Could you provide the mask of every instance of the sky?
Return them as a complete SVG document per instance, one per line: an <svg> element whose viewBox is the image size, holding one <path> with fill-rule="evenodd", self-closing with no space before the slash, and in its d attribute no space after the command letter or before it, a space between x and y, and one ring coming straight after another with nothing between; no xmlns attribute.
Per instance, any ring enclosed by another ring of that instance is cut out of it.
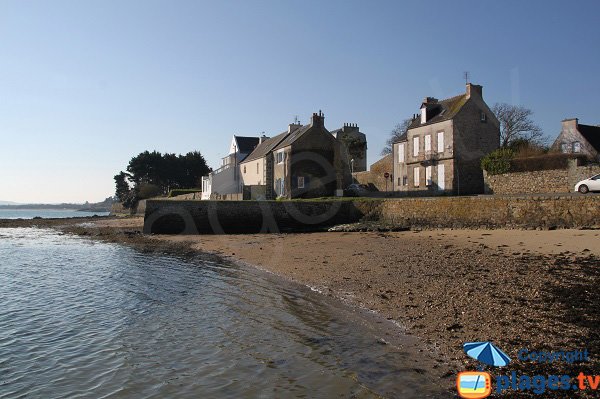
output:
<svg viewBox="0 0 600 399"><path fill-rule="evenodd" d="M357 123L368 140L368 164L376 161L392 128L404 119L418 112L423 97L432 96L442 99L465 92L464 72L468 70L471 82L483 85L483 97L490 106L499 101L529 107L550 141L559 133L562 118L577 117L585 124L600 124L599 28L600 1L444 1L262 0L168 1L138 0L66 1L0 0L0 200L24 203L98 202L114 193L113 176L125 168L132 157L145 150L180 153L199 150L213 169L227 153L232 135L272 136L285 130L296 116L306 124L313 112L324 111L326 128L333 130L347 123Z"/></svg>

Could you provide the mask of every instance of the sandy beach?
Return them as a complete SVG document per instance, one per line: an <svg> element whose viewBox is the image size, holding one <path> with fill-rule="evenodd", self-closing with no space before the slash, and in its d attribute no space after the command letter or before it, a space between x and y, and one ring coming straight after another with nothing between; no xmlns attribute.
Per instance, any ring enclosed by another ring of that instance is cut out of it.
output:
<svg viewBox="0 0 600 399"><path fill-rule="evenodd" d="M422 340L424 351L429 351L436 360L445 384L451 389L458 371L475 369L477 365L462 352L462 343L470 341L493 341L515 360L519 349L544 350L590 349L593 353L600 348L599 316L600 294L597 289L600 275L600 230L434 230L391 232L331 232L261 235L141 236L142 217L61 221L1 221L0 227L35 225L105 240L133 245L146 250L183 250L207 252L234 261L250 264L296 282L313 287L325 295L338 298L351 305L373 310L401 326L397 333L405 332ZM581 371L597 375L600 363L596 355L591 362L580 364L535 364L516 361L502 371L506 374L513 370L529 374L569 374L575 376ZM526 393L512 393L505 397L537 397Z"/></svg>

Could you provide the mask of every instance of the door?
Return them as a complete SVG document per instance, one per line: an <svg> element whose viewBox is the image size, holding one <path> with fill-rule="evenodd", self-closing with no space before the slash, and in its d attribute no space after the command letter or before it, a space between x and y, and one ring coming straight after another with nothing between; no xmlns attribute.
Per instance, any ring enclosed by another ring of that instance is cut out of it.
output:
<svg viewBox="0 0 600 399"><path fill-rule="evenodd" d="M437 167L438 190L445 190L445 165L443 164L438 164Z"/></svg>

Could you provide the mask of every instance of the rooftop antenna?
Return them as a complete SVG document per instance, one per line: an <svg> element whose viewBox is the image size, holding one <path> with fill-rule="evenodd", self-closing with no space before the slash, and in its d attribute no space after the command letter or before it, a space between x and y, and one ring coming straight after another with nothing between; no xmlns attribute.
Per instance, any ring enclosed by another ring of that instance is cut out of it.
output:
<svg viewBox="0 0 600 399"><path fill-rule="evenodd" d="M295 115L294 122L294 124L298 124L299 123L299 119L298 115Z"/></svg>
<svg viewBox="0 0 600 399"><path fill-rule="evenodd" d="M464 74L465 83L468 84L469 82L469 72L467 71L465 71Z"/></svg>

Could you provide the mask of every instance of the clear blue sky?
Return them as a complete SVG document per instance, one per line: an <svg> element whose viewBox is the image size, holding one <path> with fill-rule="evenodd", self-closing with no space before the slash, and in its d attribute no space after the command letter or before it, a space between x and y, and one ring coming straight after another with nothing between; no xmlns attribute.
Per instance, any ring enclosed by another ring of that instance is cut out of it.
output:
<svg viewBox="0 0 600 399"><path fill-rule="evenodd" d="M99 201L113 193L113 176L125 168L130 158L145 149L181 153L199 149L213 168L228 149L232 134L246 135L275 134L284 130L297 114L304 124L312 113L322 108L330 131L347 122L357 123L369 139L368 164L377 160L386 138L396 123L416 112L424 96L449 97L464 92L463 71L469 71L473 82L484 86L484 97L490 106L496 102L518 103L533 109L535 119L549 137L555 137L564 117L579 117L582 123L599 124L600 1L437 1L425 2L373 1L226 1L59 1L0 1L0 200L23 202Z"/></svg>

